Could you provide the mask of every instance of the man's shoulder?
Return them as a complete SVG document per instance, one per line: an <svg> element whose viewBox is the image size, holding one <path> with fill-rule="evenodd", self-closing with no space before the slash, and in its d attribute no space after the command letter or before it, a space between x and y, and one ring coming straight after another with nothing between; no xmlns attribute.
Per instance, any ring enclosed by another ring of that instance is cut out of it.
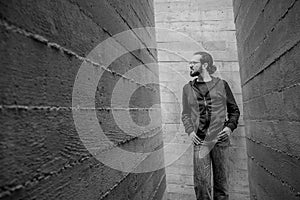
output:
<svg viewBox="0 0 300 200"><path fill-rule="evenodd" d="M216 76L211 76L213 80L214 81L216 82L221 81L225 81L221 78Z"/></svg>
<svg viewBox="0 0 300 200"><path fill-rule="evenodd" d="M190 81L186 83L183 87L184 90L190 87L192 83L192 81Z"/></svg>
<svg viewBox="0 0 300 200"><path fill-rule="evenodd" d="M214 81L214 82L225 85L226 84L228 84L227 81L219 77L216 77L212 76L212 77Z"/></svg>

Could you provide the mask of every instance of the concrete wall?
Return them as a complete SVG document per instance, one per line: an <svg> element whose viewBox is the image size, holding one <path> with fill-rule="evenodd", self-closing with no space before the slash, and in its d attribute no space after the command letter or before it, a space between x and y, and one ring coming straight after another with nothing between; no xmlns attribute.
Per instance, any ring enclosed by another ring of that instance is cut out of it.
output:
<svg viewBox="0 0 300 200"><path fill-rule="evenodd" d="M287 199L299 199L300 191L300 161L299 156L300 150L299 129L300 109L299 104L300 100L299 83L300 71L299 64L300 45L299 47L300 35L300 2L296 0L280 0L276 1L258 0L245 1L235 0L234 5L235 21L237 29L237 34L238 50L242 83L243 99L246 129L248 161L251 199L262 199L266 200Z"/></svg>
<svg viewBox="0 0 300 200"><path fill-rule="evenodd" d="M4 1L0 0L0 35L1 39L0 48L1 53L0 62L0 89L1 93L0 108L1 127L0 146L1 150L0 161L0 199L138 199L160 199L165 189L165 174L164 169L142 173L132 173L115 170L105 165L93 157L83 144L75 128L72 113L72 91L77 72L86 55L101 42L113 35L132 28L148 26L154 26L153 4L151 0L120 1L102 0L60 0L56 1L36 0L31 1L21 0ZM154 50L145 49L128 53L115 60L108 70L99 65L95 65L95 70L103 70L104 74L100 79L95 98L98 119L106 135L114 145L109 149L104 150L100 155L106 151L111 151L117 147L139 151L147 147L147 151L152 151L162 145L161 132L148 139L140 139L126 134L114 123L110 101L114 85L120 80L124 82L124 88L129 84L134 84L123 74L132 68L142 64L156 61L156 54ZM147 124L149 120L147 116L148 109L154 104L159 104L160 99L159 92L154 92L146 87L141 87L133 96L130 101L131 108L139 107L132 110L132 118L140 124ZM148 68L144 66L140 72L146 77L151 72L158 74L158 67ZM155 42L155 35L149 32L148 36L139 40ZM163 154L149 161L154 164L163 158ZM101 64L103 58L96 61ZM87 131L92 127L86 127ZM140 86L139 82L134 85Z"/></svg>
<svg viewBox="0 0 300 200"><path fill-rule="evenodd" d="M180 106L181 104L182 86L192 79L189 75L188 62L194 52L202 50L210 52L213 56L218 69L215 75L225 79L230 85L242 114L243 112L242 97L241 93L239 67L237 52L232 0L183 0L179 1L159 0L155 0L155 15L156 27L173 30L174 31L158 31L157 37L158 47L165 50L158 50L158 55L160 66L161 99L162 105L164 128L164 138L166 142L174 142L179 144L171 154L166 154L165 157L171 157L181 148L187 148L181 144L190 144L189 139L184 132L180 119L181 111ZM248 199L249 195L247 166L246 145L243 118L241 115L239 127L235 131L231 139L230 172L230 199ZM169 197L171 199L195 199L193 187L193 181L192 148L190 147L180 159L166 169Z"/></svg>

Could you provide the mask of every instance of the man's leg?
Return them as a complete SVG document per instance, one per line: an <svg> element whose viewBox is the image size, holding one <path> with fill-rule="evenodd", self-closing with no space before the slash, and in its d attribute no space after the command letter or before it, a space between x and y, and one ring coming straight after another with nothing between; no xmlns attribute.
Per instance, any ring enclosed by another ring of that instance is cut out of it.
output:
<svg viewBox="0 0 300 200"><path fill-rule="evenodd" d="M214 200L228 200L229 198L228 190L229 186L228 182L229 180L229 165L228 161L229 157L229 147L220 145L216 144L218 145L215 145L211 152L212 165L213 171L213 185L214 191L213 189L214 196Z"/></svg>
<svg viewBox="0 0 300 200"><path fill-rule="evenodd" d="M198 146L194 146L194 187L197 199L198 200L212 200L211 195L211 163L210 154L208 153L204 158L200 158L199 155L200 145L196 145Z"/></svg>

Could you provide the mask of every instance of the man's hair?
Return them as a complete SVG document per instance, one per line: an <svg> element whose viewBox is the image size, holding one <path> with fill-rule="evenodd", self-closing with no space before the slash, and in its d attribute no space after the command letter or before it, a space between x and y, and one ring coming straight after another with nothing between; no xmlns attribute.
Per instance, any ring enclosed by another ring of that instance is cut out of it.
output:
<svg viewBox="0 0 300 200"><path fill-rule="evenodd" d="M201 55L201 56L200 60L201 64L207 63L208 65L207 70L209 74L213 74L217 69L218 68L214 65L213 64L213 60L212 56L208 53L207 52L203 52L199 51L199 52L194 53L194 55Z"/></svg>

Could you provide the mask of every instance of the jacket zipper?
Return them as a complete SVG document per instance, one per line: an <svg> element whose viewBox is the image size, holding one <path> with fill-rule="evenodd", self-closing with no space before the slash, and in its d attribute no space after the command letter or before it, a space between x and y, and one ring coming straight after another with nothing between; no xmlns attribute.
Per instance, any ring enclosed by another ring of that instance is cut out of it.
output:
<svg viewBox="0 0 300 200"><path fill-rule="evenodd" d="M204 100L205 110L206 120L208 120L208 111L206 98L204 96Z"/></svg>
<svg viewBox="0 0 300 200"><path fill-rule="evenodd" d="M207 106L206 98L204 96L204 101L205 109Z"/></svg>

